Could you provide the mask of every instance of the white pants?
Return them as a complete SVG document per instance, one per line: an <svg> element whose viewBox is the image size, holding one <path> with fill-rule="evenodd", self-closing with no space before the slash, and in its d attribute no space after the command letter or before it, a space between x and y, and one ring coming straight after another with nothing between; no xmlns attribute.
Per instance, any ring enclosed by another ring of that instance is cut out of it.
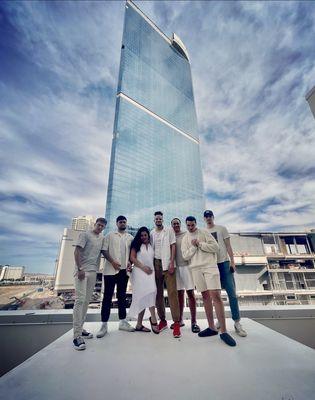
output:
<svg viewBox="0 0 315 400"><path fill-rule="evenodd" d="M92 296L96 281L96 271L86 271L84 280L79 280L77 276L75 276L75 301L73 311L73 337L76 338L82 334L83 325L85 320L86 315L89 302Z"/></svg>

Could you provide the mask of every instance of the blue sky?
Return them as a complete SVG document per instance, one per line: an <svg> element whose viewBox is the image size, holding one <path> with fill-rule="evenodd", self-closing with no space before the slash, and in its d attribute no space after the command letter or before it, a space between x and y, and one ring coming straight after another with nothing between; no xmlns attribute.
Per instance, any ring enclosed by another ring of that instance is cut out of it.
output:
<svg viewBox="0 0 315 400"><path fill-rule="evenodd" d="M137 4L169 37L173 31L183 40L190 54L200 134L203 172L208 207L214 210L218 223L226 224L231 231L280 230L303 230L315 227L315 122L304 96L315 84L315 4L311 2L173 2L169 1L143 2ZM96 216L104 214L123 22L124 2L63 2L9 1L0 3L0 150L1 154L0 199L0 264L26 265L28 271L52 273L63 228L69 225L73 216L91 214Z"/></svg>

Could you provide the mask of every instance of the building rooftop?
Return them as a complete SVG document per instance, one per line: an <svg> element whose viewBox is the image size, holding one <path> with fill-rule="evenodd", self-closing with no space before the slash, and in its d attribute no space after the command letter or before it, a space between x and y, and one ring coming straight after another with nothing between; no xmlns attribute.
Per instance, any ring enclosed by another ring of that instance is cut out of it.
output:
<svg viewBox="0 0 315 400"><path fill-rule="evenodd" d="M118 322L109 322L109 333L102 339L94 339L87 341L87 350L79 352L72 348L72 331L68 332L5 375L0 380L0 390L7 400L36 399L54 400L58 399L86 399L92 397L96 399L106 398L114 400L171 399L189 400L194 399L241 400L264 400L268 399L291 400L309 400L314 398L315 384L314 374L315 368L314 350L245 317L243 323L249 334L247 338L240 338L235 335L238 346L230 349L217 337L202 339L191 333L188 324L182 330L182 338L174 340L170 330L164 331L159 335L148 333L128 333L117 330ZM95 334L99 327L99 323L89 322L85 327ZM228 319L228 329L233 332L233 321ZM201 328L206 328L206 320L199 320Z"/></svg>

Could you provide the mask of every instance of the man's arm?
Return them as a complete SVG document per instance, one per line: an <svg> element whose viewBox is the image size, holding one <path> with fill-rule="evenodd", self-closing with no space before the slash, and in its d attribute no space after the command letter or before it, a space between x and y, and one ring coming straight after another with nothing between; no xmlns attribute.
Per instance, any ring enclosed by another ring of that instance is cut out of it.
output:
<svg viewBox="0 0 315 400"><path fill-rule="evenodd" d="M109 250L101 250L102 255L106 258L105 259L109 261L112 265L115 270L120 270L121 264L117 261L112 258L109 253Z"/></svg>
<svg viewBox="0 0 315 400"><path fill-rule="evenodd" d="M109 261L112 265L114 269L119 271L121 266L120 263L115 260L110 256L109 252L110 234L109 232L104 238L103 247L101 251L101 252L105 259Z"/></svg>
<svg viewBox="0 0 315 400"><path fill-rule="evenodd" d="M188 237L184 236L182 242L181 249L183 258L187 261L188 261L193 257L197 250L197 248L196 246L191 244L187 238Z"/></svg>
<svg viewBox="0 0 315 400"><path fill-rule="evenodd" d="M219 245L211 234L211 233L204 231L206 241L204 242L199 242L199 244L198 246L202 251L212 253L217 253L219 250Z"/></svg>
<svg viewBox="0 0 315 400"><path fill-rule="evenodd" d="M236 269L234 257L233 250L230 242L230 238L225 238L224 241L226 248L228 254L230 259L230 265L233 269L235 271Z"/></svg>
<svg viewBox="0 0 315 400"><path fill-rule="evenodd" d="M82 247L78 246L75 247L74 255L75 261L77 268L77 276L79 280L83 280L85 277L85 273L83 269L81 261L82 259Z"/></svg>
<svg viewBox="0 0 315 400"><path fill-rule="evenodd" d="M168 270L170 274L173 274L175 270L174 262L176 253L176 245L177 244L173 243L170 245L171 255L170 264Z"/></svg>

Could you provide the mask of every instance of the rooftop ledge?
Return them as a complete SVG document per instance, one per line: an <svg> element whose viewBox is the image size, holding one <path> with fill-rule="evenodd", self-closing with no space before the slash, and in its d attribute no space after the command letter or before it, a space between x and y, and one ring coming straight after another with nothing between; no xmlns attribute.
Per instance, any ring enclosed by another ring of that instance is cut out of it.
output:
<svg viewBox="0 0 315 400"><path fill-rule="evenodd" d="M68 332L17 367L9 372L0 379L0 391L6 400L42 399L46 400L104 398L115 400L124 400L128 399L143 400L177 399L184 400L210 400L254 400L309 400L314 398L315 384L314 376L315 364L314 350L249 319L243 319L243 323L248 332L248 338L240 338L233 334L233 320L228 320L228 328L238 342L235 348L227 347L218 337L200 338L191 332L187 324L182 330L182 338L173 339L171 330L164 331L159 335L135 332L129 333L118 330L118 322L109 322L109 333L103 338L86 341L87 350L79 352L72 348L72 331ZM99 327L99 322L86 323L86 328L95 334ZM199 320L202 329L206 327L206 320Z"/></svg>

